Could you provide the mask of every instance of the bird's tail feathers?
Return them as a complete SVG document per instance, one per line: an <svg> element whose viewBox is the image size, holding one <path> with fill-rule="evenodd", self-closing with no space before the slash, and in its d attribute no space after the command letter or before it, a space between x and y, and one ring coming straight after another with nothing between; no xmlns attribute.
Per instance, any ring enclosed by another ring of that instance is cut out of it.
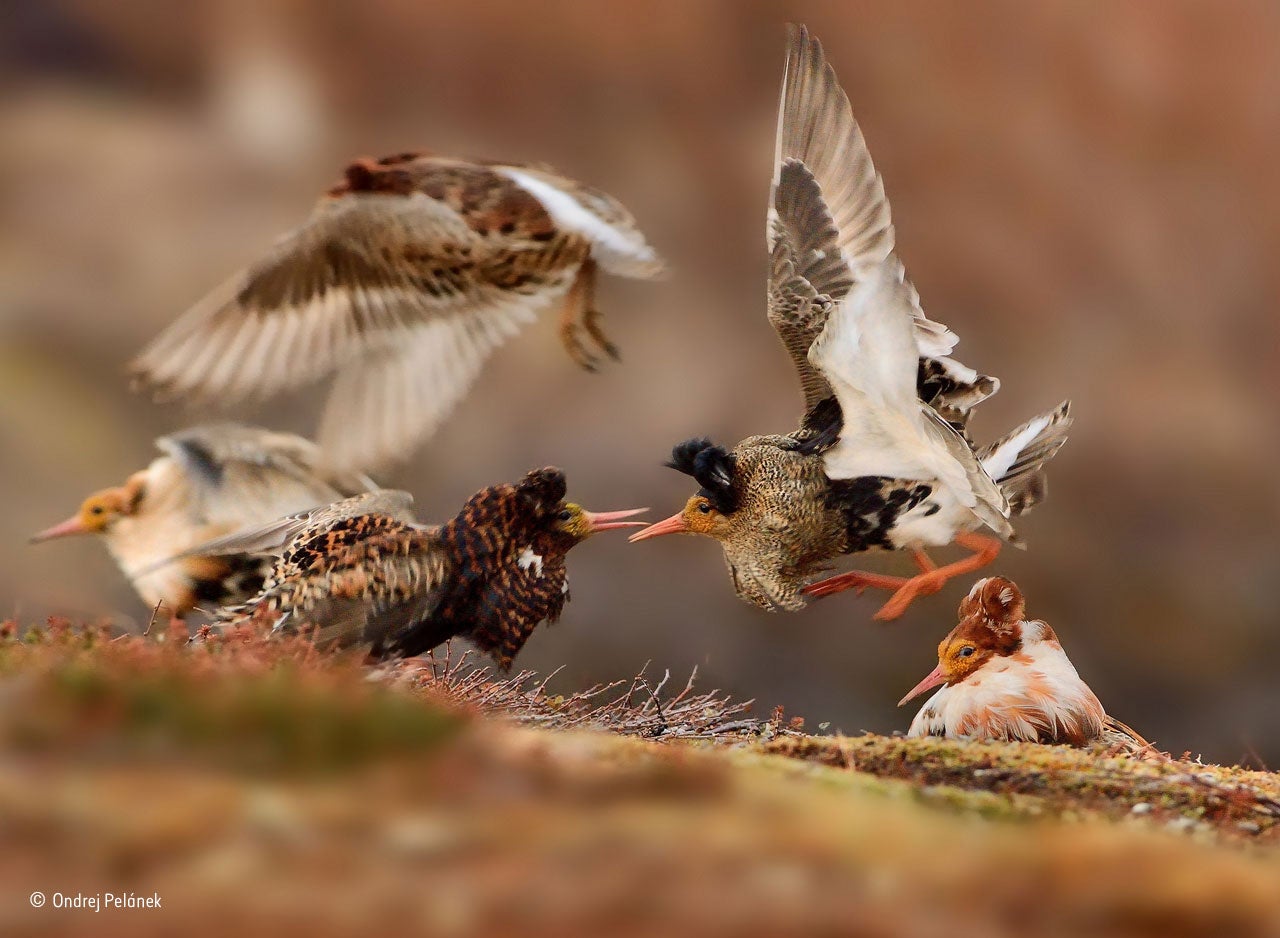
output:
<svg viewBox="0 0 1280 938"><path fill-rule="evenodd" d="M1065 443L1071 426L1070 401L1065 401L1053 410L1033 418L979 452L979 458L983 467L999 486L1007 499L1013 516L1024 514L1044 498L1047 488L1044 466Z"/></svg>

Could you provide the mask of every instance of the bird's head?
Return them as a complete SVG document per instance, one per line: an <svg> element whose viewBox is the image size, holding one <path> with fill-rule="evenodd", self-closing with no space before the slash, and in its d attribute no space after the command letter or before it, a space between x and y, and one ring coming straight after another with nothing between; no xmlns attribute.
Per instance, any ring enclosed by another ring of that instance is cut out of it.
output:
<svg viewBox="0 0 1280 938"><path fill-rule="evenodd" d="M734 485L735 456L706 439L692 439L675 446L668 466L693 477L702 487L686 504L680 512L664 520L651 525L631 536L632 542L672 533L700 534L723 540L730 536L730 516L739 508L739 496Z"/></svg>
<svg viewBox="0 0 1280 938"><path fill-rule="evenodd" d="M34 543L56 538L82 534L107 533L120 518L129 516L136 512L140 500L141 490L138 486L127 485L98 491L85 499L77 513L65 521L39 532L29 540Z"/></svg>
<svg viewBox="0 0 1280 938"><path fill-rule="evenodd" d="M644 508L604 512L592 512L575 503L564 501L555 515L553 523L556 532L569 540L571 544L576 544L599 532L630 527L645 527L645 522L621 520L649 510Z"/></svg>
<svg viewBox="0 0 1280 938"><path fill-rule="evenodd" d="M993 659L1011 656L1023 647L1025 602L1017 586L1003 577L990 577L977 582L959 606L960 623L940 642L938 649L938 666L899 702L900 706L925 691L941 684L952 685L965 680ZM1040 628L1034 637L1039 640L1053 636L1047 624L1036 623Z"/></svg>

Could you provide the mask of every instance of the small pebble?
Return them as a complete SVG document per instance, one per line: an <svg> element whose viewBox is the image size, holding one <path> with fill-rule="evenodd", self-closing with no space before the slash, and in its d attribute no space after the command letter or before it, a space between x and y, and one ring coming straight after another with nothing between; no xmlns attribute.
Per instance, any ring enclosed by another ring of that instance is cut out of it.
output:
<svg viewBox="0 0 1280 938"><path fill-rule="evenodd" d="M1136 803L1131 808L1131 814L1144 815L1150 813L1153 807L1148 803Z"/></svg>

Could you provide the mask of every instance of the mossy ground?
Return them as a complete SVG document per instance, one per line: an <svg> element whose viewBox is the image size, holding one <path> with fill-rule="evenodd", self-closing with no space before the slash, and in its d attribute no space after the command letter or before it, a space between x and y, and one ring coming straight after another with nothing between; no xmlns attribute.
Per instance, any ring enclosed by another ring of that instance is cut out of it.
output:
<svg viewBox="0 0 1280 938"><path fill-rule="evenodd" d="M19 641L11 630L0 652L0 932L189 933L407 933L561 935L637 934L1280 935L1280 779L1272 774L1156 759L1138 760L1056 747L806 735L778 714L756 722L725 698L639 679L559 698L527 675L504 683L451 662L438 667L413 663L371 674L356 655L322 656L302 640L267 642L247 633L199 646L60 628ZM67 894L129 891L163 896L162 911L32 909L25 898L36 889Z"/></svg>

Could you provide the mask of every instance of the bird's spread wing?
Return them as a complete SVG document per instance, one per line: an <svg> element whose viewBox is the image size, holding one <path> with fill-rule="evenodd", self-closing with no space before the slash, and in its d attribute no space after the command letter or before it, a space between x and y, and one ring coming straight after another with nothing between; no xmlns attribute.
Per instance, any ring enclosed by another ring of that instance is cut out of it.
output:
<svg viewBox="0 0 1280 938"><path fill-rule="evenodd" d="M821 193L811 172L802 162L792 159L784 162L773 194L771 268L769 284L768 316L800 375L807 410L832 394L830 386L808 360L808 350L826 322L831 306L846 295L854 282L851 271L841 255L836 241L838 234L822 200Z"/></svg>
<svg viewBox="0 0 1280 938"><path fill-rule="evenodd" d="M559 174L547 167L528 164L491 164L494 170L506 176L539 201L560 229L580 232L591 242L593 258L609 273L634 278L655 278L664 272L664 263L639 228L634 218L624 206L608 194Z"/></svg>
<svg viewBox="0 0 1280 938"><path fill-rule="evenodd" d="M808 351L822 330L833 308L876 267L892 257L895 239L888 200L846 96L818 41L803 27L792 27L779 111L774 173L767 227L770 254L769 317L797 367L809 409L827 393L827 385L808 360ZM948 418L962 422L970 407L995 391L999 384L947 358L958 338L946 327L925 317L915 288L903 278L902 285L921 382L930 377L928 402Z"/></svg>
<svg viewBox="0 0 1280 938"><path fill-rule="evenodd" d="M374 351L341 367L330 390L321 421L318 439L328 461L335 466L382 466L404 457L407 442L428 438L470 389L493 351L524 325L533 321L538 311L565 291L559 288L534 296L499 302L481 310L451 315L426 322L406 334L402 343Z"/></svg>
<svg viewBox="0 0 1280 938"><path fill-rule="evenodd" d="M830 479L847 479L862 476L886 476L904 479L937 479L951 490L956 499L1002 536L1011 536L1006 499L979 461L967 439L918 397L916 382L918 360L911 309L911 296L902 278L901 266L892 258L866 271L866 277L833 310L824 329L809 351L810 361L832 386L843 416L843 424L837 443L824 453L824 466Z"/></svg>
<svg viewBox="0 0 1280 938"><path fill-rule="evenodd" d="M194 519L212 525L242 527L377 488L373 480L358 472L339 472L327 468L319 446L297 435L232 424L218 424L191 427L155 440L158 449L173 460L182 473L190 499L189 511Z"/></svg>
<svg viewBox="0 0 1280 938"><path fill-rule="evenodd" d="M306 224L282 238L268 257L204 299L146 348L132 364L136 378L162 396L231 403L249 396L265 397L342 370L326 419L329 444L336 421L384 404L397 412L344 427L344 449L324 455L336 465L374 465L373 460L351 458L363 448L386 457L385 434L390 430L411 434L395 440L400 448L417 441L464 394L480 366L496 346L568 290L586 247L578 235L559 236L542 208L512 182L490 172L497 186L512 190L512 212L523 212L542 226L525 240L513 221L488 229L485 218L465 217L443 201L421 193L352 192L324 200Z"/></svg>
<svg viewBox="0 0 1280 938"><path fill-rule="evenodd" d="M412 327L450 313L483 307L490 298L481 290L467 289L448 269L458 265L449 255L475 237L463 219L445 204L424 194L353 193L323 200L306 223L280 238L266 257L210 294L159 336L132 364L137 377L163 395L232 402L250 395L266 396L320 377L363 352L398 340Z"/></svg>
<svg viewBox="0 0 1280 938"><path fill-rule="evenodd" d="M805 392L807 409L834 394L844 422L836 443L823 454L827 473L833 480L875 475L907 479L937 479L952 490L957 499L1002 533L1008 530L1005 497L983 470L967 441L939 414L941 400L921 400L922 378L935 372L925 365L945 359L957 341L953 332L923 316L918 297L894 254L894 232L884 189L846 97L818 42L802 27L792 27L780 106L768 232L771 255L770 317L797 366ZM941 369L948 380L963 378L957 369Z"/></svg>

